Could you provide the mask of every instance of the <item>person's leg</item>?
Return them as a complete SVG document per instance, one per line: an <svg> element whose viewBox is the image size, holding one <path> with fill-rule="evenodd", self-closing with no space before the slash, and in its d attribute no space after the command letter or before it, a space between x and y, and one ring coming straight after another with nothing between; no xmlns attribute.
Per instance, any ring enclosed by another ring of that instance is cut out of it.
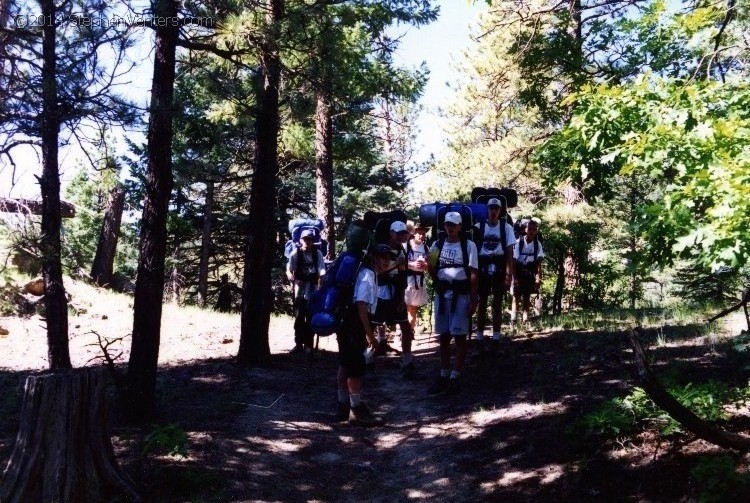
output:
<svg viewBox="0 0 750 503"><path fill-rule="evenodd" d="M523 311L522 318L524 322L528 322L528 315L530 307L530 301L531 293L524 293L523 298Z"/></svg>
<svg viewBox="0 0 750 503"><path fill-rule="evenodd" d="M294 314L295 318L294 325L294 330L295 334L294 339L295 345L291 352L299 352L303 351L303 346L305 342L306 334L306 327L308 326L306 322L306 304L304 298L296 298L294 304Z"/></svg>
<svg viewBox="0 0 750 503"><path fill-rule="evenodd" d="M413 333L416 328L419 306L413 305L408 305L407 303L407 307L408 321L411 327Z"/></svg>
<svg viewBox="0 0 750 503"><path fill-rule="evenodd" d="M412 345L414 337L414 332L411 326L408 322L400 322L400 326L402 334L401 338L402 346L402 365L403 377L409 379L414 378L414 367L412 349Z"/></svg>
<svg viewBox="0 0 750 503"><path fill-rule="evenodd" d="M502 274L497 277L493 283L492 288L493 297L492 298L492 316L493 338L494 341L499 341L501 337L501 329L504 303L505 299L504 295L505 291L504 281L504 277Z"/></svg>

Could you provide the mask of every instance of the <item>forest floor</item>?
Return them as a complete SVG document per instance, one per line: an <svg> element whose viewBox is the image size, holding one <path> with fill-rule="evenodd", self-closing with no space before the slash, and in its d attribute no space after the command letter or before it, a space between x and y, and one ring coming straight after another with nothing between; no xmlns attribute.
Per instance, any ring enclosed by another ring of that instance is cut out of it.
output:
<svg viewBox="0 0 750 503"><path fill-rule="evenodd" d="M729 484L720 476L697 482L694 469L701 460L728 455L746 475L750 457L727 452L684 433L665 438L652 431L608 440L584 435L579 427L582 417L615 396L626 396L634 386L631 353L624 336L628 327L609 325L602 330L559 327L518 331L504 340L498 354L485 358L469 357L460 396L427 396L426 389L438 373L437 345L432 333L418 333L415 349L419 378L411 382L401 379L398 355L378 358L375 373L366 376L363 396L373 409L387 418L385 426L366 429L332 421L335 404L336 338L321 338L319 350L312 359L288 352L292 345L291 319L274 317L271 329L272 360L268 366L244 370L234 363L239 341L239 316L165 305L158 377L160 416L156 426L141 430L122 423L113 396L110 428L118 461L149 502L394 501L721 501L731 489L731 501L749 501L748 484ZM718 335L695 325L666 324L645 333L656 371L668 367L697 383L708 379L747 384L748 370L737 367L731 347L732 335L740 332L745 318L732 318ZM0 325L10 332L0 338L0 461L4 467L10 457L18 425L23 380L30 372L46 368L46 339L43 320L37 316L0 318ZM109 347L126 363L133 309L129 297L94 290L82 284L68 285L77 314L70 317L71 350L74 366L97 364L97 333L109 339L122 339ZM187 457L171 456L158 450L143 454L144 437L156 428L165 433L167 424L187 433ZM734 431L749 432L748 416L739 416L723 426Z"/></svg>

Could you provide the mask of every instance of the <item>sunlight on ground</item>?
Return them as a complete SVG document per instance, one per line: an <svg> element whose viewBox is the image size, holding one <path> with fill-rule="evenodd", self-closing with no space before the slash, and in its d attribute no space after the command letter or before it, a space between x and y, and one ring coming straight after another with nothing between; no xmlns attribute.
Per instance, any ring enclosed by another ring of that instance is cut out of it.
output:
<svg viewBox="0 0 750 503"><path fill-rule="evenodd" d="M516 484L534 482L538 484L549 484L554 482L566 474L564 465L552 464L538 469L526 471L507 471L503 473L501 478L495 481L482 483L480 486L483 491L490 494L499 488L510 487Z"/></svg>

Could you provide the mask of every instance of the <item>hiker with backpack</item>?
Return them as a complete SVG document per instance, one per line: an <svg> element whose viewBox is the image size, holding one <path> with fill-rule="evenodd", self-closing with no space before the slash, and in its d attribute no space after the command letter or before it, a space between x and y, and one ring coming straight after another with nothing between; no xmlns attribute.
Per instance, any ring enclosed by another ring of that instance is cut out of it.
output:
<svg viewBox="0 0 750 503"><path fill-rule="evenodd" d="M441 237L432 245L428 262L428 269L434 281L435 293L433 308L435 331L438 335L440 347L440 372L438 380L428 389L428 394L448 393L457 394L460 390L459 380L466 355L471 316L478 304L478 257L476 244L467 238L462 231L462 213L451 211L445 214L444 223L445 237ZM452 370L450 369L451 337L456 339L456 356Z"/></svg>
<svg viewBox="0 0 750 503"><path fill-rule="evenodd" d="M295 345L291 352L295 353L302 352L311 353L314 346L314 334L310 325L310 318L308 310L308 302L312 293L319 288L326 271L322 253L313 243L315 232L311 229L303 229L300 234L299 245L291 254L287 263L286 276L293 284Z"/></svg>
<svg viewBox="0 0 750 503"><path fill-rule="evenodd" d="M488 220L476 224L475 241L479 250L479 300L476 333L480 354L486 351L485 342L485 329L487 314L487 307L490 295L492 296L491 308L492 312L492 349L496 350L501 338L501 331L503 308L506 292L510 291L513 275L513 248L515 244L515 236L513 227L507 221L507 205L504 196L498 196L487 201Z"/></svg>
<svg viewBox="0 0 750 503"><path fill-rule="evenodd" d="M381 244L375 246L369 258L371 262L364 261L359 269L353 287L353 294L343 314L342 320L336 332L339 351L339 366L337 376L337 397L336 421L347 421L356 426L376 426L382 424L382 420L373 415L361 398L362 381L366 368L366 359L365 352L374 350L378 344L370 317L376 311L379 300L377 276L385 272L396 257L389 245Z"/></svg>
<svg viewBox="0 0 750 503"><path fill-rule="evenodd" d="M534 217L526 222L525 234L520 237L514 248L515 271L514 284L514 293L516 304L521 298L522 304L522 316L523 322L527 322L530 305L530 298L532 294L538 294L542 279L542 265L544 253L538 234L540 221Z"/></svg>
<svg viewBox="0 0 750 503"><path fill-rule="evenodd" d="M414 336L412 328L408 321L406 304L404 299L407 281L407 253L404 247L410 237L405 222L397 220L391 223L389 231L390 237L388 245L395 256L388 268L378 275L378 302L377 309L373 318L373 323L377 325L379 344L375 355L385 355L389 349L386 336L386 326L398 325L401 333L402 355L402 374L405 379L413 379L415 372L411 347Z"/></svg>
<svg viewBox="0 0 750 503"><path fill-rule="evenodd" d="M404 296L407 310L408 320L413 332L415 331L418 319L418 312L421 306L426 305L428 301L427 286L425 282L425 271L427 271L427 258L429 252L426 241L426 235L430 228L420 224L408 226L411 237L406 245L407 261L408 266L407 275L407 284Z"/></svg>

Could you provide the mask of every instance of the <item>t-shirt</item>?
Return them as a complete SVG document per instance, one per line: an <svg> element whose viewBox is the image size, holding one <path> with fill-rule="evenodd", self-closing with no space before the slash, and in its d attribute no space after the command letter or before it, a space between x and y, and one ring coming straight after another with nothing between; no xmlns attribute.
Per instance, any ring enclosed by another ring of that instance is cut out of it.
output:
<svg viewBox="0 0 750 503"><path fill-rule="evenodd" d="M427 256L428 252L426 243L424 242L418 245L411 243L410 250L407 256L408 263L416 261L420 258L427 260ZM413 275L409 275L407 278L407 288L423 288L423 278ZM406 249L407 244L404 244L404 248ZM419 273L424 271L415 271Z"/></svg>
<svg viewBox="0 0 750 503"><path fill-rule="evenodd" d="M362 266L356 278L353 298L353 302L364 302L368 304L368 309L369 313L374 314L376 309L378 298L378 288L376 275L373 270Z"/></svg>
<svg viewBox="0 0 750 503"><path fill-rule="evenodd" d="M459 281L469 279L463 266L464 262L462 248L460 240L453 243L446 240L438 258L438 266L437 279L444 281ZM478 256L476 244L470 240L466 242L466 246L469 257L468 264L469 268L478 269ZM437 252L439 242L435 242L429 250Z"/></svg>
<svg viewBox="0 0 750 503"><path fill-rule="evenodd" d="M494 226L487 223L484 224L484 232L482 246L479 254L485 256L491 256L504 255L504 250L502 246L501 233L500 235L501 224L504 223L505 237L505 246L512 246L515 242L515 234L512 226L504 219L498 221ZM482 230L482 223L478 223L474 226L478 229Z"/></svg>
<svg viewBox="0 0 750 503"><path fill-rule="evenodd" d="M514 247L514 259L524 265L534 262L534 240L527 244L525 236L522 236L518 241ZM538 242L538 252L535 258L539 259L544 257L544 253L542 243Z"/></svg>
<svg viewBox="0 0 750 503"><path fill-rule="evenodd" d="M298 248L291 255L287 264L287 271L291 273L297 273L298 262L301 257L303 261L299 270L300 273L308 277L316 272L316 268L312 252L317 253L317 273L320 278L325 274L325 263L321 251L316 248L309 251L305 252ZM302 285L298 285L295 281L294 289L295 297L300 298L309 299L311 292L315 290L317 286L317 281L305 281Z"/></svg>

